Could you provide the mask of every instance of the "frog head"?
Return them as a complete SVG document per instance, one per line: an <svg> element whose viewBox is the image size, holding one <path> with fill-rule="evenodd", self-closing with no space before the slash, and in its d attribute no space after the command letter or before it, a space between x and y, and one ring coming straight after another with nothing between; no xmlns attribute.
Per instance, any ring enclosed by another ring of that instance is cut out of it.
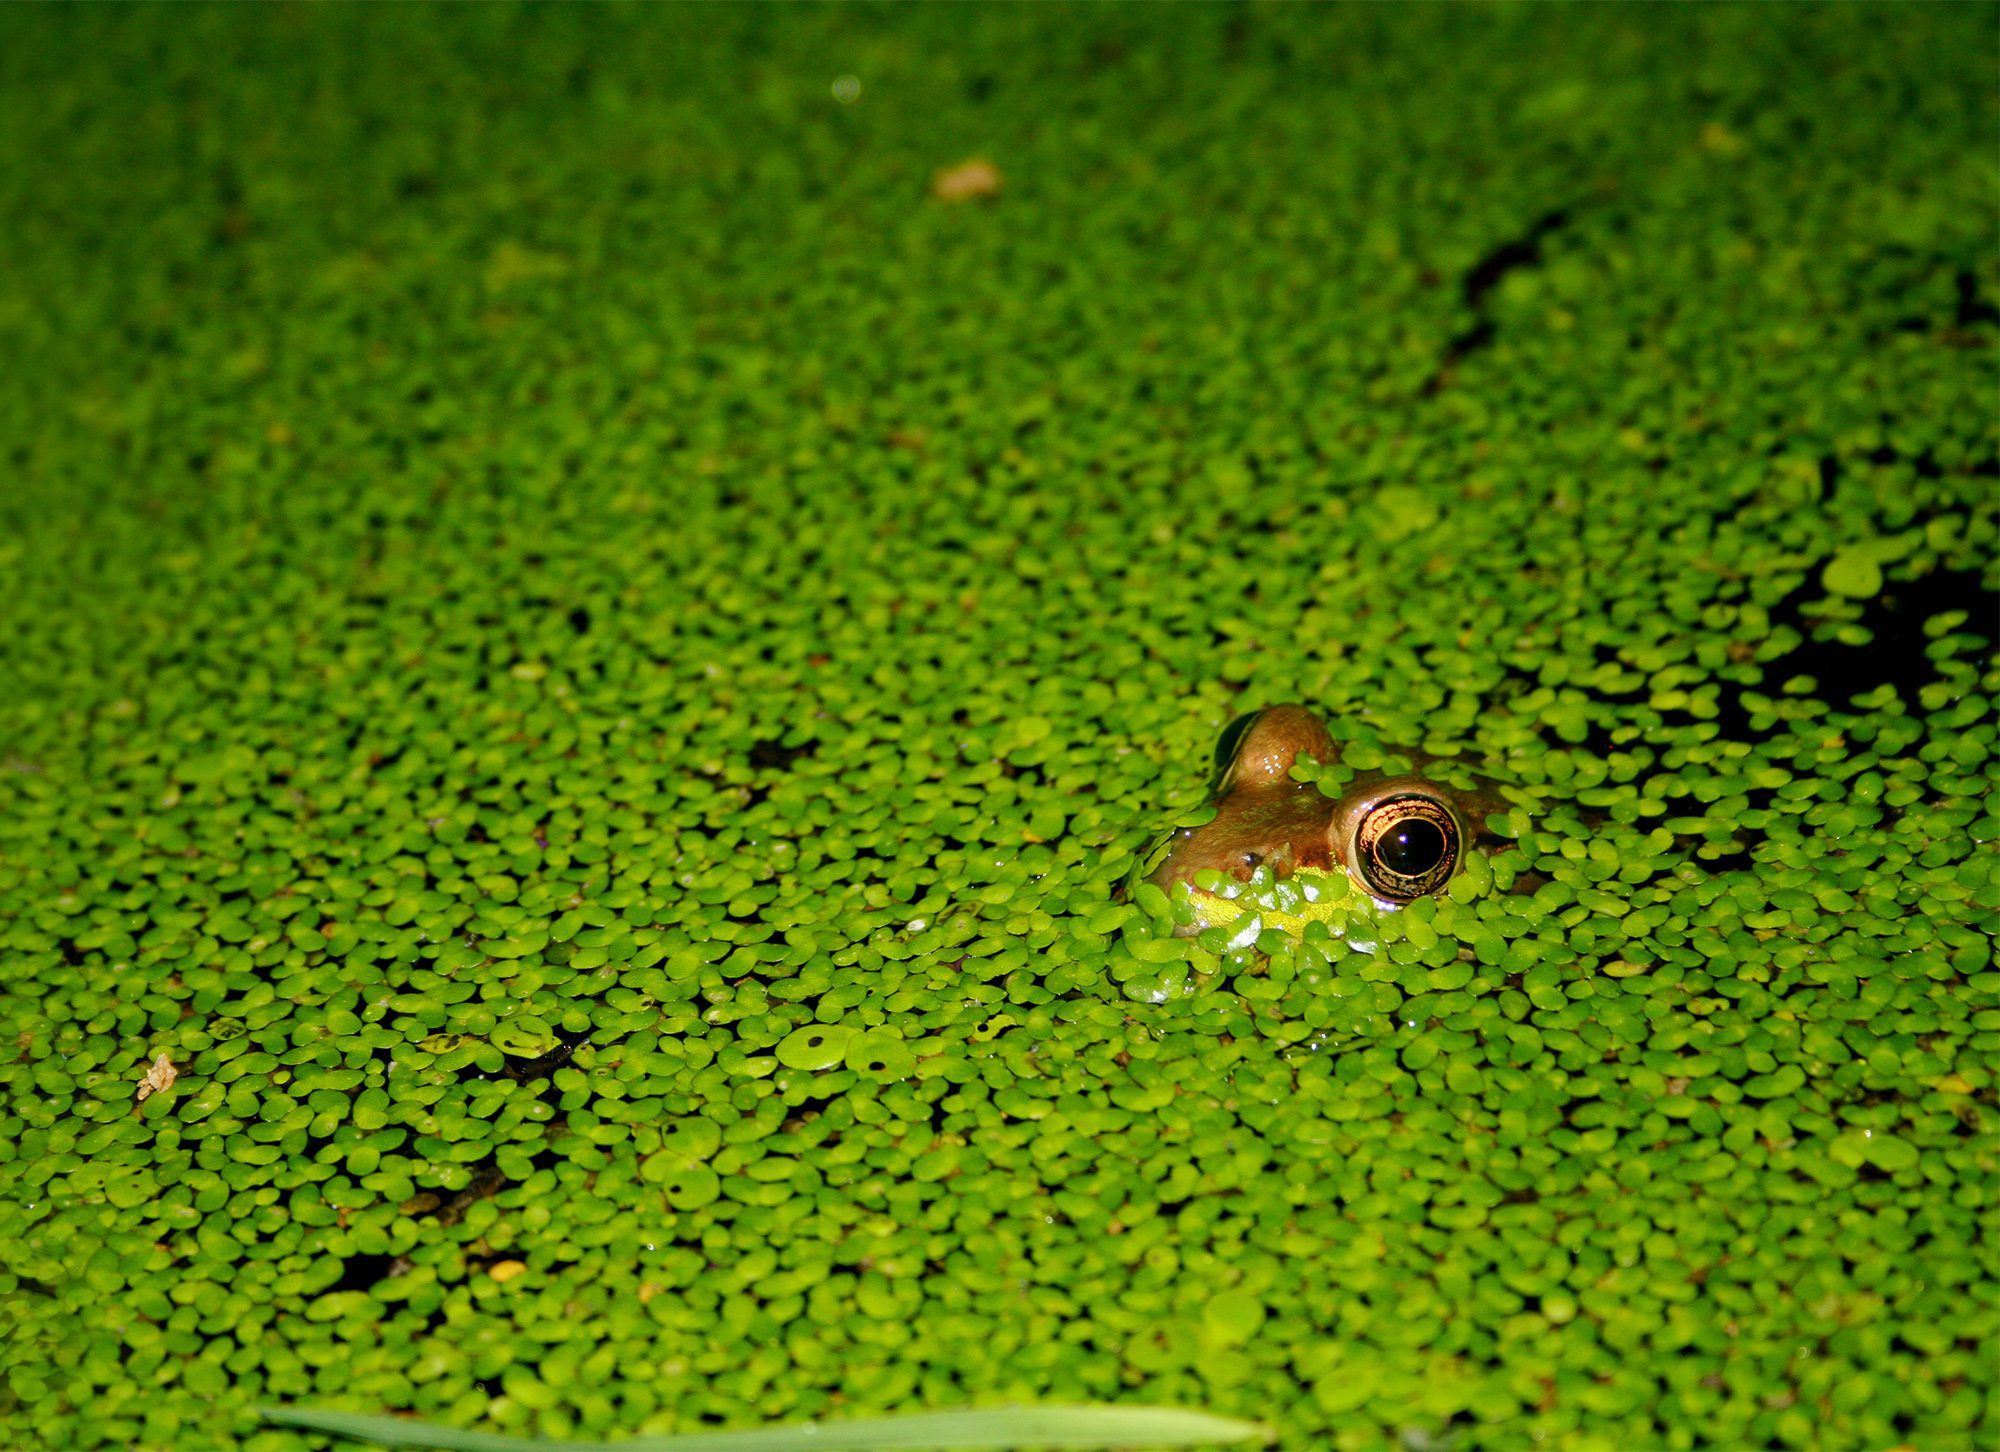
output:
<svg viewBox="0 0 2000 1452"><path fill-rule="evenodd" d="M1204 889L1208 872L1246 884L1261 870L1296 889L1299 911L1286 917L1313 918L1316 905L1358 893L1386 911L1442 892L1453 877L1486 814L1506 808L1493 783L1466 789L1414 774L1361 773L1332 796L1314 782L1294 780L1291 768L1304 755L1327 767L1338 762L1339 749L1320 717L1304 706L1289 703L1261 711L1242 728L1219 778L1208 820L1173 831L1141 865L1138 875L1172 896L1183 884L1195 909L1195 929L1236 917L1235 904L1225 893Z"/></svg>

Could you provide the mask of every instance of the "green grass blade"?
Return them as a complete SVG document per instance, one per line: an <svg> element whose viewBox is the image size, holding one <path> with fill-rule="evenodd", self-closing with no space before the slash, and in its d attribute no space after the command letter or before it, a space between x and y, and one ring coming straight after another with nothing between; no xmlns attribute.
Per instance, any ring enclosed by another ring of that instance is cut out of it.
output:
<svg viewBox="0 0 2000 1452"><path fill-rule="evenodd" d="M1272 1440L1272 1430L1261 1424L1177 1409L1103 1406L1048 1406L946 1412L730 1432L706 1432L635 1438L613 1442L575 1442L450 1428L404 1418L292 1407L260 1408L264 1420L397 1447L441 1449L445 1452L972 1452L1011 1449L1147 1449Z"/></svg>

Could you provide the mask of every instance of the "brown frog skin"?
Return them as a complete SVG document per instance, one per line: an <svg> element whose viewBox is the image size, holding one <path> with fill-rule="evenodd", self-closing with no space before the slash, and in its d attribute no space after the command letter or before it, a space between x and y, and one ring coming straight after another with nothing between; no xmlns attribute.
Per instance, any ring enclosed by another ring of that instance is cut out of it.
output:
<svg viewBox="0 0 2000 1452"><path fill-rule="evenodd" d="M1442 891L1488 815L1508 809L1495 783L1483 782L1473 792L1452 788L1418 775L1362 774L1337 799L1323 794L1316 784L1292 781L1288 773L1301 753L1327 765L1338 759L1338 747L1318 715L1300 704L1267 707L1245 729L1218 784L1213 820L1178 832L1162 862L1146 878L1171 896L1175 886L1211 869L1246 882L1261 864L1281 879L1299 871L1347 874L1361 891L1390 908Z"/></svg>

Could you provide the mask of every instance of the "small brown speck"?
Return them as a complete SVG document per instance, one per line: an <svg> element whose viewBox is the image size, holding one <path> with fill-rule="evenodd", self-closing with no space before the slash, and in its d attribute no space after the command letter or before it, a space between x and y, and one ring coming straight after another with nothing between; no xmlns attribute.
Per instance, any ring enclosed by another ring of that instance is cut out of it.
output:
<svg viewBox="0 0 2000 1452"><path fill-rule="evenodd" d="M1003 184L1002 174L991 162L981 157L975 157L937 172L932 178L931 195L941 201L957 203L993 197L999 193Z"/></svg>
<svg viewBox="0 0 2000 1452"><path fill-rule="evenodd" d="M136 1098L138 1102L143 1102L153 1094L171 1087L178 1077L178 1071L167 1053L162 1052L152 1064L137 1087Z"/></svg>

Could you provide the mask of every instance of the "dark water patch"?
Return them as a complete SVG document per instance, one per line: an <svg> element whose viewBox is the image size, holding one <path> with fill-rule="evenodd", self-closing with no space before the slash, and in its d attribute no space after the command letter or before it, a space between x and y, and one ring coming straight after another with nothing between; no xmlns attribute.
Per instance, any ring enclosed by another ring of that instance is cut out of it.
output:
<svg viewBox="0 0 2000 1452"><path fill-rule="evenodd" d="M819 742L813 739L790 747L775 739L765 739L753 743L748 753L748 763L755 770L788 771L797 761L812 757L819 749Z"/></svg>
<svg viewBox="0 0 2000 1452"><path fill-rule="evenodd" d="M1941 614L1962 610L1967 618L1958 629L1994 640L1996 615L2000 615L2000 596L1984 584L1980 569L1935 571L1911 581L1890 581L1879 594L1864 603L1857 623L1872 636L1865 646L1810 638L1816 622L1805 612L1808 605L1824 597L1816 580L1792 592L1771 611L1772 623L1788 626L1807 636L1798 646L1762 666L1767 687L1774 690L1797 676L1812 677L1816 697L1834 704L1889 685L1912 708L1921 689L1940 678L1935 662L1927 655L1926 622Z"/></svg>
<svg viewBox="0 0 2000 1452"><path fill-rule="evenodd" d="M1969 270L1960 269L1955 276L1956 298L1954 321L1959 328L1967 328L1975 325L2000 323L2000 308L1985 300L1979 293L1977 280Z"/></svg>
<svg viewBox="0 0 2000 1452"><path fill-rule="evenodd" d="M1540 216L1521 233L1502 242L1484 254L1460 277L1462 301L1474 313L1474 321L1446 342L1436 368L1420 390L1421 396L1432 397L1450 382L1457 366L1471 355L1492 345L1499 331L1487 308L1489 297L1509 273L1540 264L1545 239L1568 224L1569 212L1556 208Z"/></svg>
<svg viewBox="0 0 2000 1452"><path fill-rule="evenodd" d="M497 1161L490 1157L477 1163L468 1185L437 1206L433 1217L438 1225L448 1228L459 1224L473 1205L498 1193L509 1182L506 1174L498 1168Z"/></svg>
<svg viewBox="0 0 2000 1452"><path fill-rule="evenodd" d="M399 1257L387 1254L362 1254L351 1255L343 1263L342 1273L331 1289L338 1292L368 1291L394 1273Z"/></svg>
<svg viewBox="0 0 2000 1452"><path fill-rule="evenodd" d="M498 1076L519 1083L528 1083L546 1079L571 1062L575 1050L570 1043L562 1042L544 1054L529 1059L511 1060L499 1072Z"/></svg>
<svg viewBox="0 0 2000 1452"><path fill-rule="evenodd" d="M1568 224L1569 218L1567 211L1555 208L1538 218L1520 235L1502 242L1480 258L1462 277L1462 294L1467 305L1476 309L1482 306L1486 297L1510 272L1540 264L1544 239Z"/></svg>

